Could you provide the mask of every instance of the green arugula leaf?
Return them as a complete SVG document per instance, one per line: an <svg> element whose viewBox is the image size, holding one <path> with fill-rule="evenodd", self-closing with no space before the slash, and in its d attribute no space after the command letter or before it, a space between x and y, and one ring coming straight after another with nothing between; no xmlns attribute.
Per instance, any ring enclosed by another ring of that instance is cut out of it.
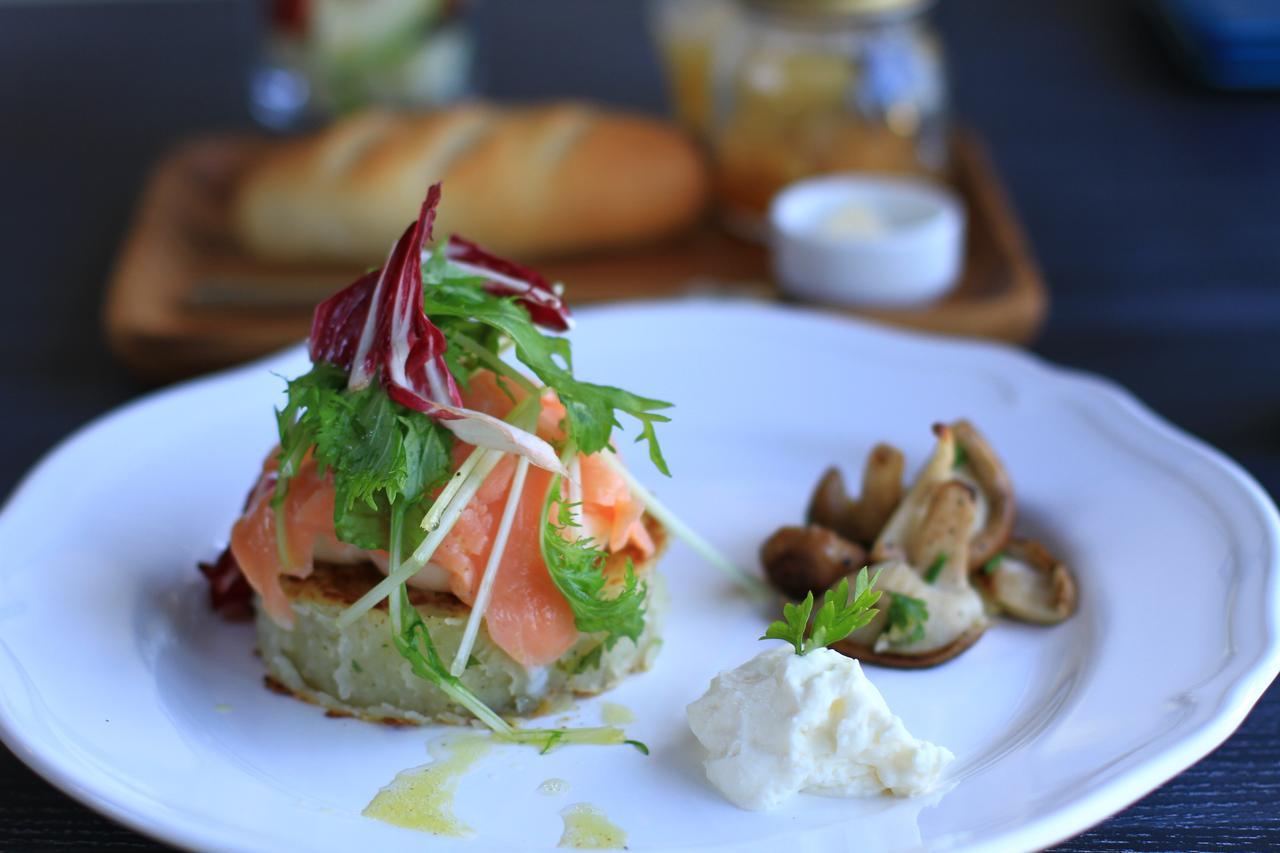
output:
<svg viewBox="0 0 1280 853"><path fill-rule="evenodd" d="M272 504L278 506L282 504L287 494L289 480L295 475L306 453L314 446L319 424L318 418L304 416L310 412L320 411L330 397L341 393L347 382L346 373L330 364L314 365L311 371L286 383L286 406L276 411L280 448L278 455L278 477Z"/></svg>
<svg viewBox="0 0 1280 853"><path fill-rule="evenodd" d="M800 604L788 603L783 605L783 619L772 623L760 639L778 639L790 643L798 656L828 646L843 639L872 620L878 611L872 606L881 598L881 591L872 589L880 573L869 579L867 569L863 568L855 578L854 590L850 592L848 578L844 578L835 588L825 592L821 606L813 613L815 600L811 591Z"/></svg>
<svg viewBox="0 0 1280 853"><path fill-rule="evenodd" d="M483 346L487 343L475 335L477 323L496 331L514 344L517 359L526 366L546 385L555 390L567 413L567 433L582 453L596 453L608 447L613 428L618 425L617 412L635 417L642 424L638 441L647 441L650 459L663 474L670 474L656 436L655 425L670 420L658 411L670 407L670 403L633 394L620 388L580 381L573 376L571 346L566 338L544 334L534 325L527 312L511 298L494 296L484 290L482 278L450 275L446 265L428 262L424 269L424 309L451 342L463 336ZM472 349L460 343L457 349ZM497 352L489 338L490 350Z"/></svg>
<svg viewBox="0 0 1280 853"><path fill-rule="evenodd" d="M606 580L603 572L606 556L589 538L569 539L564 532L575 525L570 505L560 502L560 478L554 477L544 504L541 525L541 552L551 578L572 609L577 629L584 633L604 633L603 649L611 649L622 636L637 642L644 628L647 585L638 582L632 564L628 561L621 590L611 596L606 595ZM551 517L552 507L557 507L556 518Z"/></svg>
<svg viewBox="0 0 1280 853"><path fill-rule="evenodd" d="M924 601L910 596L890 591L890 604L888 612L888 638L891 643L897 645L906 645L923 639L925 632L925 624L929 617L928 609Z"/></svg>

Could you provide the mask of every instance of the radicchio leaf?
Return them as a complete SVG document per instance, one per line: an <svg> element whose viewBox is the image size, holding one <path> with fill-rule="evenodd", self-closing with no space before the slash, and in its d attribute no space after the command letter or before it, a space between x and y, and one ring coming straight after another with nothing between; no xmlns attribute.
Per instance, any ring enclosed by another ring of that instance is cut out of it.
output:
<svg viewBox="0 0 1280 853"><path fill-rule="evenodd" d="M452 263L463 270L487 278L485 289L494 295L511 296L528 310L531 318L536 324L554 331L568 331L572 326L572 320L567 306L548 281L540 273L516 263L493 255L478 245L457 235L452 235L445 247L445 256Z"/></svg>
<svg viewBox="0 0 1280 853"><path fill-rule="evenodd" d="M246 621L252 618L253 613L251 602L253 591L242 572L238 563L228 546L214 563L198 563L198 568L209 583L210 603L213 610L229 621Z"/></svg>
<svg viewBox="0 0 1280 853"><path fill-rule="evenodd" d="M441 194L439 183L430 186L419 215L395 244L383 268L367 274L317 307L309 340L312 362L328 362L348 371L350 390L361 390L380 376L388 396L398 403L435 419L466 443L526 456L534 465L561 473L559 458L547 442L500 419L463 407L459 391L443 357L447 344L442 332L428 319L423 310L423 284L420 258L424 243L431 239L434 216Z"/></svg>

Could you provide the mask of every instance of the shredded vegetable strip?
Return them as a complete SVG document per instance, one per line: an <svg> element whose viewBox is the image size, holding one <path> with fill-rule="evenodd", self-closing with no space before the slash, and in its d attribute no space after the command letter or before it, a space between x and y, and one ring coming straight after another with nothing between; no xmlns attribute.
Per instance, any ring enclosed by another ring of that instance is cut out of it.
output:
<svg viewBox="0 0 1280 853"><path fill-rule="evenodd" d="M504 455L503 451L478 447L461 466L424 516L423 527L430 532L410 557L397 567L390 567L388 575L339 616L337 622L339 628L346 628L396 590L397 585L405 582L425 566L439 546L452 530L464 510ZM507 417L507 422L522 422L531 417L530 413L540 402L538 397L531 396L516 406Z"/></svg>
<svg viewBox="0 0 1280 853"><path fill-rule="evenodd" d="M515 731L511 726L463 685L461 681L447 672L439 658L420 615L416 611L408 597L407 588L401 583L391 601L391 611L394 619L402 620L400 626L393 624L393 640L417 676L435 685L451 698L467 709L498 736L504 738L510 737ZM409 619L412 630L406 635L403 624L405 618ZM406 610L410 611L407 617L403 614Z"/></svg>
<svg viewBox="0 0 1280 853"><path fill-rule="evenodd" d="M404 514L403 510L398 507L392 510L389 541L388 564L389 570L393 571L400 565L402 546ZM401 610L402 597L399 593L390 597L389 606L389 614L394 633L400 633L402 622Z"/></svg>
<svg viewBox="0 0 1280 853"><path fill-rule="evenodd" d="M476 468L483 460L487 452L484 448L477 448L472 451L453 475L437 497L421 522L421 528L430 532L434 530L439 526L444 512L452 502L457 494Z"/></svg>
<svg viewBox="0 0 1280 853"><path fill-rule="evenodd" d="M473 602L463 636L450 670L455 677L461 675L466 668L479 628L488 605L501 560L505 551L523 489L529 465L528 458L521 457L518 462L494 542L484 568L479 588Z"/></svg>
<svg viewBox="0 0 1280 853"><path fill-rule="evenodd" d="M604 452L600 455L625 481L630 489L645 505L647 510L698 553L701 557L726 574L753 597L763 602L771 602L777 597L764 583L732 563L696 532L686 525L666 507L625 468L614 453Z"/></svg>
<svg viewBox="0 0 1280 853"><path fill-rule="evenodd" d="M448 535L473 497L504 455L501 451L486 449L479 451L480 459L468 477L461 484L441 513L437 524L410 557L397 567L391 569L388 575L339 616L337 622L338 628L347 628L425 566L438 547Z"/></svg>
<svg viewBox="0 0 1280 853"><path fill-rule="evenodd" d="M453 700L470 711L475 717L490 729L496 741L536 746L544 753L561 744L583 744L604 745L629 744L648 755L648 748L641 742L628 739L624 731L615 727L593 727L562 729L522 729L513 726L482 702L459 678L448 671L440 659L423 621L408 598L407 589L402 583L391 600L391 612L399 624L394 624L393 640L417 676L435 685Z"/></svg>
<svg viewBox="0 0 1280 853"><path fill-rule="evenodd" d="M562 456L562 462L568 470L568 485L567 490L569 498L571 515L576 529L581 531L584 521L582 505L584 499L583 488L581 480L581 464L580 457L571 442Z"/></svg>
<svg viewBox="0 0 1280 853"><path fill-rule="evenodd" d="M273 509L276 547L277 551L277 558L283 571L293 568L293 561L289 546L287 534L285 506L283 501L273 502Z"/></svg>

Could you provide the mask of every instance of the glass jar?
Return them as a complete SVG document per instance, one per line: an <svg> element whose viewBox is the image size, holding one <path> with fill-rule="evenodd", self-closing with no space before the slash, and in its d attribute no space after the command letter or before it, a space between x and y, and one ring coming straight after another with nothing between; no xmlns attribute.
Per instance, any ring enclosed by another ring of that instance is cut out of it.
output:
<svg viewBox="0 0 1280 853"><path fill-rule="evenodd" d="M709 70L711 94L706 134L716 174L717 193L726 226L744 236L759 238L764 234L764 213L776 192L793 181L818 174L849 171L935 175L945 168L947 155L946 76L939 42L926 19L928 0L737 0L738 21L718 35Z"/></svg>
<svg viewBox="0 0 1280 853"><path fill-rule="evenodd" d="M711 72L713 53L718 43L731 38L741 19L738 0L650 0L651 24L665 68L672 109L677 120L700 139L705 139L710 131L711 109Z"/></svg>
<svg viewBox="0 0 1280 853"><path fill-rule="evenodd" d="M439 105L457 99L470 90L472 63L472 39L464 16L465 0L260 0L270 15L263 60L252 79L251 107L256 118L267 126L285 129L377 103L410 108Z"/></svg>

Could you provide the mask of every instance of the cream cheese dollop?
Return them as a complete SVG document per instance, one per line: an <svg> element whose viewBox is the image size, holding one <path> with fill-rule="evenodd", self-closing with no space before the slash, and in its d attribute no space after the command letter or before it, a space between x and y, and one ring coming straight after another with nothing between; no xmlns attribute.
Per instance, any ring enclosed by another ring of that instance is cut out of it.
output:
<svg viewBox="0 0 1280 853"><path fill-rule="evenodd" d="M798 656L789 645L766 650L743 665L715 677L706 693L686 709L691 730L707 751L705 766L708 779L733 803L747 810L774 809L800 791L832 796L919 795L935 787L945 767L955 759L950 750L912 737L855 660L823 647Z"/></svg>

